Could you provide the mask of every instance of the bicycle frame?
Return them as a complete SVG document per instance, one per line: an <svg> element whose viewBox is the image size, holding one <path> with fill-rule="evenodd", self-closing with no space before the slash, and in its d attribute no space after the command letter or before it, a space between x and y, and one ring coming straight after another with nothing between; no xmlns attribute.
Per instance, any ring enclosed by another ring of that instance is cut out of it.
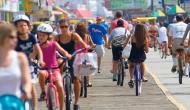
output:
<svg viewBox="0 0 190 110"><path fill-rule="evenodd" d="M49 80L49 82L47 84L47 103L48 109L50 105L48 101L49 99L49 97L48 97L50 94L49 90L51 89L49 88L53 88L55 90L55 94L53 94L57 97L55 98L56 102L56 108L58 108L59 102L58 98L58 94L57 89L53 81L52 77L53 71L52 73L52 69L51 67L48 71L49 75L48 74Z"/></svg>
<svg viewBox="0 0 190 110"><path fill-rule="evenodd" d="M135 63L134 70L134 77L136 88L136 96L137 96L141 94L142 86L142 74L141 70L140 63Z"/></svg>
<svg viewBox="0 0 190 110"><path fill-rule="evenodd" d="M177 66L178 64L177 68L178 66L179 80L179 84L182 84L183 71L183 67L184 55L184 50L182 49L177 49L177 57L176 55L177 61Z"/></svg>
<svg viewBox="0 0 190 110"><path fill-rule="evenodd" d="M121 57L118 63L118 76L117 85L123 86L124 80L124 59L122 58Z"/></svg>

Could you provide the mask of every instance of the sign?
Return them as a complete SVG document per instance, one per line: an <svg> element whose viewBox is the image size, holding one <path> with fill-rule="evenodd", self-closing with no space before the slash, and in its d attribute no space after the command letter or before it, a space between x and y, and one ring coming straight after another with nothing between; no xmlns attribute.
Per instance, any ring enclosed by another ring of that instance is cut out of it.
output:
<svg viewBox="0 0 190 110"><path fill-rule="evenodd" d="M135 9L144 8L144 9L148 8L148 3L147 2L149 1L145 0L111 0L111 7L113 10L122 9Z"/></svg>
<svg viewBox="0 0 190 110"><path fill-rule="evenodd" d="M31 5L29 0L24 0L24 11L26 12L30 12L28 13L32 12L32 5Z"/></svg>
<svg viewBox="0 0 190 110"><path fill-rule="evenodd" d="M178 4L178 0L165 0L165 4L170 5L174 5Z"/></svg>

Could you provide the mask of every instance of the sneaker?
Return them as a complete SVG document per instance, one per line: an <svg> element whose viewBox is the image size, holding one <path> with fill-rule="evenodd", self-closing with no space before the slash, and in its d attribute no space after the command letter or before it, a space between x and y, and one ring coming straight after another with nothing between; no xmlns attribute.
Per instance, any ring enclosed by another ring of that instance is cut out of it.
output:
<svg viewBox="0 0 190 110"><path fill-rule="evenodd" d="M125 67L125 69L128 69L128 62L126 60L124 63Z"/></svg>
<svg viewBox="0 0 190 110"><path fill-rule="evenodd" d="M128 84L130 88L134 88L134 84L133 80L130 80L128 83Z"/></svg>
<svg viewBox="0 0 190 110"><path fill-rule="evenodd" d="M102 73L99 71L102 69L98 68L98 73Z"/></svg>
<svg viewBox="0 0 190 110"><path fill-rule="evenodd" d="M74 109L72 110L80 110L80 106L78 104L74 104Z"/></svg>
<svg viewBox="0 0 190 110"><path fill-rule="evenodd" d="M40 101L44 101L46 97L46 93L45 92L41 92L40 97L38 100Z"/></svg>
<svg viewBox="0 0 190 110"><path fill-rule="evenodd" d="M174 65L171 70L173 73L176 72L177 68L176 70L177 66L175 65Z"/></svg>
<svg viewBox="0 0 190 110"><path fill-rule="evenodd" d="M113 81L117 81L117 75L115 73L112 78Z"/></svg>

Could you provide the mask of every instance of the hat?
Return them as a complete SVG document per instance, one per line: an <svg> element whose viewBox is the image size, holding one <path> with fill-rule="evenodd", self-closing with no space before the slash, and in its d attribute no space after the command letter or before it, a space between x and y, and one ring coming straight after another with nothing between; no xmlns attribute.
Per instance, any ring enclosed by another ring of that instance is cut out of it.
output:
<svg viewBox="0 0 190 110"><path fill-rule="evenodd" d="M97 16L96 19L98 20L102 20L102 17L101 16Z"/></svg>

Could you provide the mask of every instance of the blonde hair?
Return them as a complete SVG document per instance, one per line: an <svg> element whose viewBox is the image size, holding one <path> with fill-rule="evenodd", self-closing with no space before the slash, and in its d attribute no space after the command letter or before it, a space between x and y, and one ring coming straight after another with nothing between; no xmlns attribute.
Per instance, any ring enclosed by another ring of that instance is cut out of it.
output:
<svg viewBox="0 0 190 110"><path fill-rule="evenodd" d="M10 36L12 32L16 32L16 30L13 25L9 24L1 24L0 27L0 46L4 45L5 41L5 39L9 37Z"/></svg>

